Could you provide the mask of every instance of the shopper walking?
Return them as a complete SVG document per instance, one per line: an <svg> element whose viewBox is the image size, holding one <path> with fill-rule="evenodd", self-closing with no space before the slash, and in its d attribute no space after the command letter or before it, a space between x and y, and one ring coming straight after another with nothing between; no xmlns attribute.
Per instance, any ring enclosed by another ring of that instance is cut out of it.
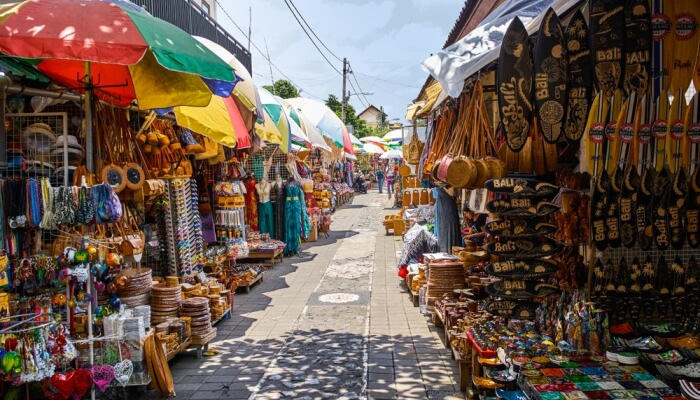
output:
<svg viewBox="0 0 700 400"><path fill-rule="evenodd" d="M387 190L388 198L391 198L391 196L393 192L393 184L395 177L395 173L394 169L391 164L387 164L387 166L385 172L385 177L387 186Z"/></svg>
<svg viewBox="0 0 700 400"><path fill-rule="evenodd" d="M377 183L379 190L379 194L383 193L384 177L384 172L379 165L378 167L375 167L375 172Z"/></svg>

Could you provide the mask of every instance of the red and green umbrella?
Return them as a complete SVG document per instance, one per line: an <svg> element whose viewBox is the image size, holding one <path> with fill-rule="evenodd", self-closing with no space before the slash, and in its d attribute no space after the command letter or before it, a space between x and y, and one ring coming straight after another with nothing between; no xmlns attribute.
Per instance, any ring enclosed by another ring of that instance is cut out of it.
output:
<svg viewBox="0 0 700 400"><path fill-rule="evenodd" d="M237 78L233 69L211 51L188 34L168 22L156 18L141 9L118 2L81 0L28 0L22 2L0 5L0 53L33 60L40 71L50 78L67 87L79 90L91 89L98 98L119 106L125 106L136 100L140 109L163 108L182 105L205 106L209 104L212 95L229 96Z"/></svg>

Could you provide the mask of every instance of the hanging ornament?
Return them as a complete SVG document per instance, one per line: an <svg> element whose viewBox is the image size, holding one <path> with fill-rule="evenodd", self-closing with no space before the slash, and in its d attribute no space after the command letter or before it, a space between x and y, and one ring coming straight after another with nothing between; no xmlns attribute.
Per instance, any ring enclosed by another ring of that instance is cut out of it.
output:
<svg viewBox="0 0 700 400"><path fill-rule="evenodd" d="M114 372L115 378L124 388L129 381L133 372L133 364L130 359L126 359L119 362L114 366Z"/></svg>

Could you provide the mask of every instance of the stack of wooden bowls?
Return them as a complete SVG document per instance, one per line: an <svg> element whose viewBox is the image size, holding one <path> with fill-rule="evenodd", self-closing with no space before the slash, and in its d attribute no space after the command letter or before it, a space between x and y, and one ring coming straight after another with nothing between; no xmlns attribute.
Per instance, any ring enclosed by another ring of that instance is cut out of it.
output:
<svg viewBox="0 0 700 400"><path fill-rule="evenodd" d="M444 294L449 293L451 294L454 290L466 288L465 281L465 274L463 266L461 262L442 262L440 263L433 263L429 264L427 284L427 306L432 307L435 301L443 297Z"/></svg>

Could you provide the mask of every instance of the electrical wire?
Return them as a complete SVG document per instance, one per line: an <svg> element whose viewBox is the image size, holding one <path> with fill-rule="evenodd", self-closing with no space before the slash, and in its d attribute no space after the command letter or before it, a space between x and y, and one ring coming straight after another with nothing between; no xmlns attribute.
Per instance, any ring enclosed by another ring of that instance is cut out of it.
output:
<svg viewBox="0 0 700 400"><path fill-rule="evenodd" d="M321 99L320 97L313 94L294 82L293 80L271 61L271 59L267 57L266 53L261 50L249 37L247 33L239 26L224 7L219 0L214 0L218 8L223 11L224 14L227 18L241 33L251 44L256 51L278 72L286 79L296 87L299 91L304 93L309 96L317 99Z"/></svg>
<svg viewBox="0 0 700 400"><path fill-rule="evenodd" d="M420 89L420 86L416 86L390 80L376 76L359 72L357 74L364 76L370 79L372 79L394 85L399 86L415 89Z"/></svg>
<svg viewBox="0 0 700 400"><path fill-rule="evenodd" d="M326 50L335 58L339 61L342 62L343 60L338 56L323 42L303 16L303 15L294 4L293 0L288 0L288 1L313 35Z"/></svg>
<svg viewBox="0 0 700 400"><path fill-rule="evenodd" d="M313 39L300 19L294 11L289 2L289 0L284 0L285 4L288 8L304 32L307 37L322 57L335 72L342 76L343 74L328 58L318 45Z"/></svg>

